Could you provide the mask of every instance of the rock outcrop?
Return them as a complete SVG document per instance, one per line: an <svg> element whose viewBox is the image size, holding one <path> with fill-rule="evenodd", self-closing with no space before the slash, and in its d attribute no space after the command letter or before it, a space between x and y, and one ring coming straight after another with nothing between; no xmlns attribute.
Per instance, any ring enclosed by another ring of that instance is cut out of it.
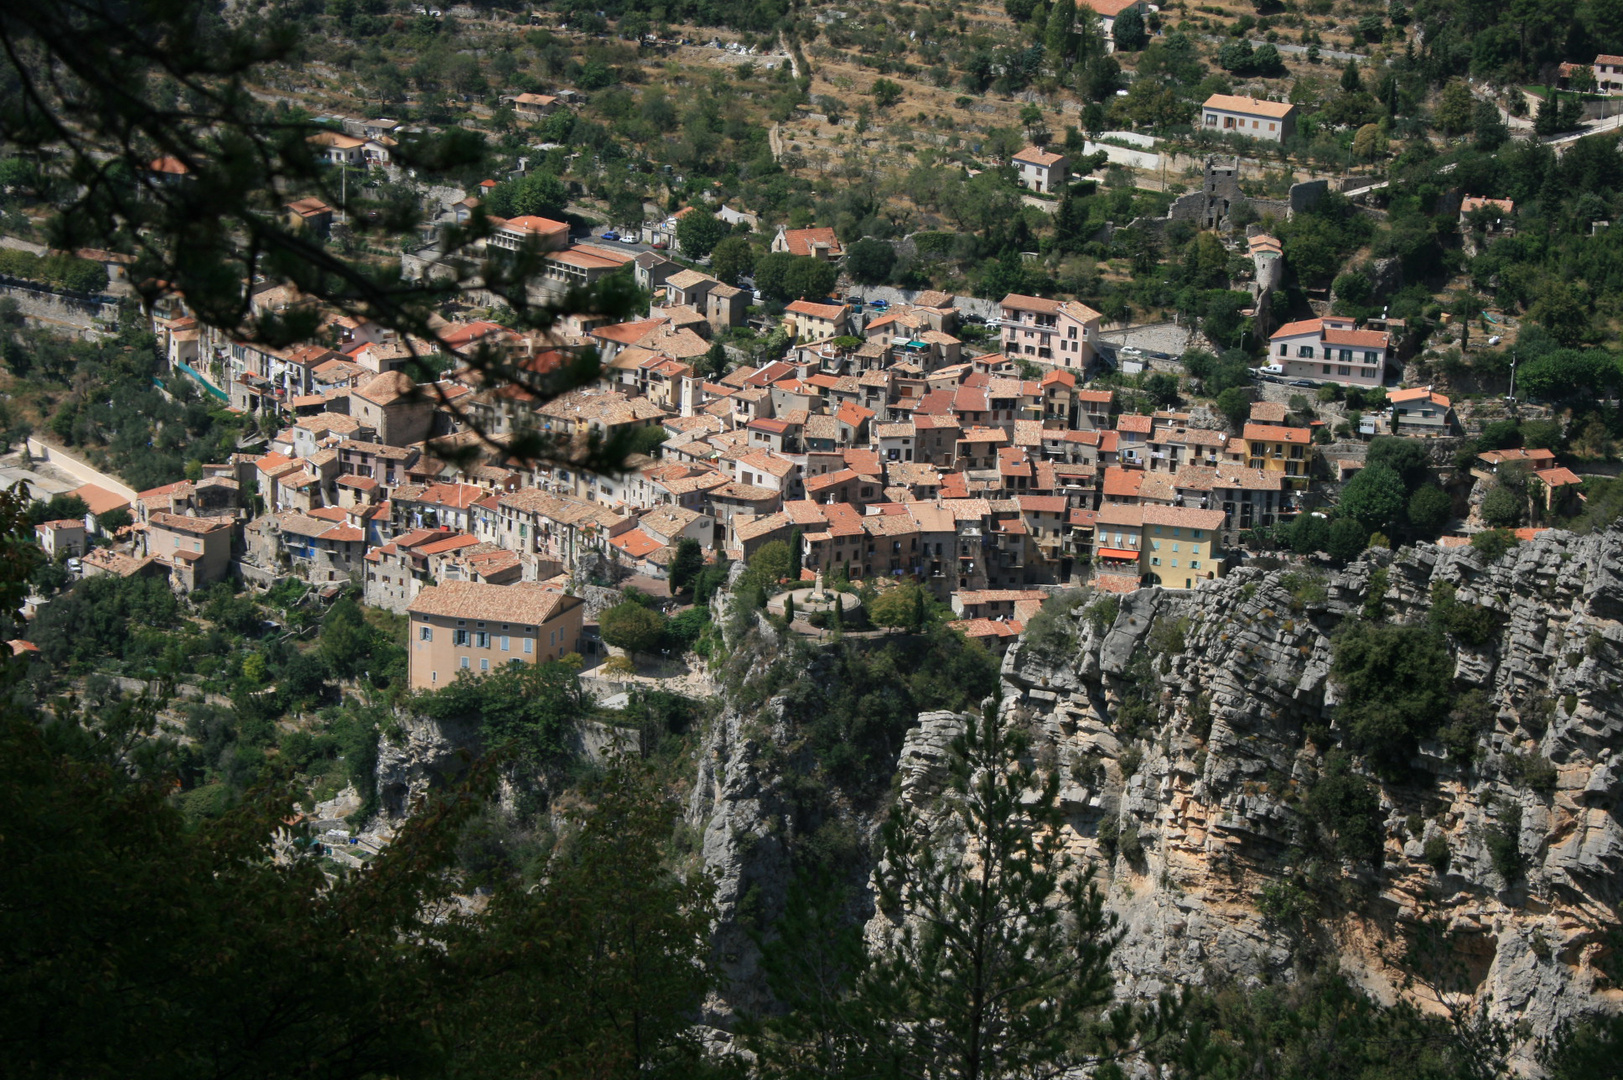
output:
<svg viewBox="0 0 1623 1080"><path fill-rule="evenodd" d="M1099 868L1126 934L1115 955L1121 993L1134 997L1186 985L1285 978L1331 957L1383 1001L1407 992L1396 959L1421 924L1446 928L1463 989L1449 1003L1476 1006L1536 1039L1575 1015L1623 1003L1600 969L1623 886L1623 529L1587 536L1548 531L1492 563L1468 547L1376 550L1341 572L1246 568L1189 593L1153 589L1080 603L1057 635L1022 639L1003 661L1004 716L1033 730L1038 767L1059 769L1072 853ZM1421 740L1410 757L1407 777L1395 783L1354 764L1379 798L1381 860L1344 862L1327 853L1323 833L1306 812L1307 795L1322 776L1328 749L1343 741L1332 637L1349 618L1423 624L1441 601L1488 608L1495 631L1480 645L1448 638L1457 694L1476 703L1475 747ZM751 959L750 920L781 903L792 859L779 837L793 804L779 793L783 720L770 702L745 714L732 707L713 726L689 809L689 823L703 830L703 861L719 882L717 954L732 965L728 1005L758 1008L768 1001ZM942 780L948 745L962 721L950 714L926 714L909 736L898 763L898 797L926 802Z"/></svg>
<svg viewBox="0 0 1623 1080"><path fill-rule="evenodd" d="M1221 977L1285 977L1300 963L1333 954L1375 994L1390 1001L1404 980L1392 960L1422 921L1446 927L1473 1003L1535 1037L1618 996L1596 966L1623 891L1623 831L1617 815L1623 770L1623 530L1585 537L1550 531L1490 564L1470 548L1379 550L1335 575L1244 569L1191 593L1144 590L1123 598L1117 611L1083 604L1072 618L1075 645L1062 656L1044 656L1027 640L1012 649L1004 664L1007 716L1046 732L1053 760L1089 785L1070 796L1075 853L1109 868L1111 903L1127 931L1116 959L1127 992L1144 994ZM1451 589L1454 601L1494 611L1501 630L1483 646L1450 640L1457 689L1480 693L1492 715L1473 755L1422 740L1409 765L1419 779L1387 784L1368 774L1380 797L1385 854L1380 866L1324 864L1302 804L1324 765L1324 748L1340 737L1331 635L1350 616L1420 623ZM1510 880L1495 866L1495 844L1505 862L1506 836L1525 869Z"/></svg>

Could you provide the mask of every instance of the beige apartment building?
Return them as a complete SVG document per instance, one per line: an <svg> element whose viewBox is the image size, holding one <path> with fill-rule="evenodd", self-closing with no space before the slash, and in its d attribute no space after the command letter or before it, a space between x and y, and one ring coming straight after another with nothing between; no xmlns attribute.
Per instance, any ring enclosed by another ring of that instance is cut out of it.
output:
<svg viewBox="0 0 1623 1080"><path fill-rule="evenodd" d="M410 683L413 690L430 690L445 687L463 671L486 675L501 664L549 662L579 650L584 611L584 601L537 583L496 585L474 582L450 582L423 589L409 605Z"/></svg>

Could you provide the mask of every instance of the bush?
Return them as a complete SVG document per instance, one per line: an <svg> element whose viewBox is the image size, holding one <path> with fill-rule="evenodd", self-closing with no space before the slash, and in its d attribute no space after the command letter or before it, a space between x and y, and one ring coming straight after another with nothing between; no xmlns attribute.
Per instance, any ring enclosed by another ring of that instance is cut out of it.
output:
<svg viewBox="0 0 1623 1080"><path fill-rule="evenodd" d="M599 617L600 633L605 643L634 654L653 652L661 647L665 639L667 621L661 613L647 607L633 599L627 599L603 612Z"/></svg>
<svg viewBox="0 0 1623 1080"><path fill-rule="evenodd" d="M1477 605L1463 603L1455 599L1457 589L1449 583L1440 583L1433 588L1430 618L1433 623L1463 643L1475 647L1482 647L1497 639L1501 630L1503 616L1496 611Z"/></svg>
<svg viewBox="0 0 1623 1080"><path fill-rule="evenodd" d="M1557 768L1547 757L1534 753L1524 755L1512 754L1507 756L1504 762L1505 772L1508 778L1539 794L1547 796L1553 794L1558 785L1559 775Z"/></svg>
<svg viewBox="0 0 1623 1080"><path fill-rule="evenodd" d="M1521 879L1525 866L1525 859L1520 850L1521 810L1519 805L1512 804L1506 808L1503 821L1484 830L1483 841L1488 850L1493 867L1508 887Z"/></svg>
<svg viewBox="0 0 1623 1080"><path fill-rule="evenodd" d="M1471 537L1470 546L1489 563L1496 562L1508 552L1519 544L1519 540L1510 529L1498 528L1481 531Z"/></svg>
<svg viewBox="0 0 1623 1080"><path fill-rule="evenodd" d="M1384 841L1380 800L1373 786L1351 771L1351 764L1344 754L1332 752L1327 758L1324 774L1308 793L1305 805L1308 815L1325 830L1337 855L1344 859L1379 866L1382 860Z"/></svg>
<svg viewBox="0 0 1623 1080"><path fill-rule="evenodd" d="M1451 859L1451 853L1447 839L1440 833L1433 833L1425 839L1423 846L1422 861L1429 866L1440 876L1447 872Z"/></svg>
<svg viewBox="0 0 1623 1080"><path fill-rule="evenodd" d="M605 674L626 675L634 675L636 671L636 665L629 657L622 655L615 655L605 661L601 669Z"/></svg>
<svg viewBox="0 0 1623 1080"><path fill-rule="evenodd" d="M1080 590L1067 590L1050 596L1027 623L1024 630L1024 641L1028 648L1039 656L1056 661L1065 659L1074 651L1076 643L1076 629L1075 610L1087 595Z"/></svg>
<svg viewBox="0 0 1623 1080"><path fill-rule="evenodd" d="M1293 881L1278 881L1266 884L1258 895L1256 905L1258 911L1269 922L1287 926L1295 926L1310 920L1316 915L1317 907L1315 900L1301 885Z"/></svg>
<svg viewBox="0 0 1623 1080"><path fill-rule="evenodd" d="M1453 660L1439 635L1427 627L1378 624L1357 621L1346 624L1334 639L1331 675L1340 688L1342 702L1337 708L1337 719L1345 726L1351 746L1389 770L1403 767L1417 739L1431 735L1448 711L1453 698Z"/></svg>
<svg viewBox="0 0 1623 1080"><path fill-rule="evenodd" d="M1520 525L1524 519L1526 508L1526 499L1523 493L1502 485L1491 489L1484 498L1481 509L1482 519L1491 526L1501 528L1513 528Z"/></svg>

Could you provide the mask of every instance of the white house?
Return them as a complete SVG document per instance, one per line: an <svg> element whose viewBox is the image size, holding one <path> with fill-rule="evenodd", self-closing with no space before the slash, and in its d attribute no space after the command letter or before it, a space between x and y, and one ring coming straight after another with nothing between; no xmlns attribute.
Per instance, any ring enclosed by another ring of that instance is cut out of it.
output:
<svg viewBox="0 0 1623 1080"><path fill-rule="evenodd" d="M1224 94L1212 94L1202 106L1202 130L1223 134L1236 134L1267 141L1282 142L1294 133L1296 108L1292 104Z"/></svg>
<svg viewBox="0 0 1623 1080"><path fill-rule="evenodd" d="M1017 173L1017 180L1025 188L1040 193L1052 193L1062 188L1068 175L1067 161L1064 155L1046 152L1037 146L1029 146L1014 155L1012 163Z"/></svg>
<svg viewBox="0 0 1623 1080"><path fill-rule="evenodd" d="M1390 333L1356 329L1353 319L1328 316L1320 319L1303 320L1282 326L1270 336L1270 363L1280 366L1286 379L1302 378L1322 382L1371 387L1382 386L1386 363L1391 351Z"/></svg>
<svg viewBox="0 0 1623 1080"><path fill-rule="evenodd" d="M1591 66L1593 72L1595 85L1599 92L1607 94L1623 94L1623 56L1599 54Z"/></svg>

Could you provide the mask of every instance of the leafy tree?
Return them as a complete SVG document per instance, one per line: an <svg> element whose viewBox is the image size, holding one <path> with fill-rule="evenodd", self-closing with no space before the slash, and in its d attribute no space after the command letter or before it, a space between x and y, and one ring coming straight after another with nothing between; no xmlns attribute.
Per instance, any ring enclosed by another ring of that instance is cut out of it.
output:
<svg viewBox="0 0 1623 1080"><path fill-rule="evenodd" d="M1519 544L1519 540L1513 531L1507 528L1485 529L1471 536L1471 544L1472 550L1481 553L1489 563L1495 562L1505 554Z"/></svg>
<svg viewBox="0 0 1623 1080"><path fill-rule="evenodd" d="M585 711L575 670L561 662L502 664L484 676L463 670L454 681L440 690L423 693L414 699L418 708L432 719L476 724L488 751L531 773L556 760L563 750L565 734Z"/></svg>
<svg viewBox="0 0 1623 1080"><path fill-rule="evenodd" d="M670 594L674 595L691 587L704 567L704 556L702 548L698 541L690 537L682 537L675 546L669 573Z"/></svg>
<svg viewBox="0 0 1623 1080"><path fill-rule="evenodd" d="M892 920L892 937L864 974L855 996L865 1017L860 1059L870 1063L893 1061L902 1075L955 1076L966 1080L1061 1071L1082 1061L1075 1035L1113 995L1108 961L1116 937L1090 873L1077 873L1064 849L1058 803L1059 771L1040 775L1022 761L1023 741L988 708L953 744L945 822L932 829L908 803L896 808L884 828L878 908Z"/></svg>
<svg viewBox="0 0 1623 1080"><path fill-rule="evenodd" d="M599 614L600 634L606 643L632 654L649 653L658 649L663 641L667 621L661 613L634 600L625 600Z"/></svg>
<svg viewBox="0 0 1623 1080"><path fill-rule="evenodd" d="M68 494L55 494L47 501L36 500L29 505L29 521L36 525L47 521L60 520L82 520L89 512L88 504L79 496Z"/></svg>
<svg viewBox="0 0 1623 1080"><path fill-rule="evenodd" d="M1230 387L1221 391L1216 398L1217 408L1228 420L1232 428L1239 430L1249 417L1254 395L1252 391L1241 387Z"/></svg>
<svg viewBox="0 0 1623 1080"><path fill-rule="evenodd" d="M815 258L782 252L763 255L756 262L754 277L758 288L766 297L783 302L806 298L821 298L828 295L837 281L838 271L834 265Z"/></svg>
<svg viewBox="0 0 1623 1080"><path fill-rule="evenodd" d="M555 218L562 214L568 202L568 192L561 179L550 173L537 171L517 180L500 183L486 196L486 205L489 212L501 217L536 216Z"/></svg>
<svg viewBox="0 0 1623 1080"><path fill-rule="evenodd" d="M756 259L754 248L745 236L728 236L715 244L711 252L711 268L713 275L727 284L737 284L740 278L752 274Z"/></svg>
<svg viewBox="0 0 1623 1080"><path fill-rule="evenodd" d="M1428 448L1423 440L1389 436L1377 436L1370 442L1366 456L1366 465L1380 465L1391 469L1399 475L1405 487L1412 490L1425 481L1429 465Z"/></svg>
<svg viewBox="0 0 1623 1080"><path fill-rule="evenodd" d="M870 91L879 109L888 109L902 99L905 93L903 87L894 81L886 78L879 78L870 86Z"/></svg>
<svg viewBox="0 0 1623 1080"><path fill-rule="evenodd" d="M1446 492L1436 485L1428 484L1418 488L1411 494L1407 507L1407 514L1410 525L1420 533L1435 535L1452 515L1452 500Z"/></svg>
<svg viewBox="0 0 1623 1080"><path fill-rule="evenodd" d="M1331 522L1326 539L1325 550L1331 557L1341 562L1349 562L1358 557L1365 549L1369 541L1371 533L1370 528L1357 519L1350 517L1340 517Z"/></svg>
<svg viewBox="0 0 1623 1080"><path fill-rule="evenodd" d="M1440 97L1434 116L1437 124L1444 133L1451 136L1465 134L1471 132L1476 103L1467 84L1462 80L1457 79L1450 82L1444 89Z"/></svg>
<svg viewBox="0 0 1623 1080"><path fill-rule="evenodd" d="M101 657L124 655L132 638L139 632L162 630L174 626L179 614L179 606L166 581L150 577L121 578L104 575L79 580L72 589L44 607L30 626L45 658L54 665L83 664Z"/></svg>
<svg viewBox="0 0 1623 1080"><path fill-rule="evenodd" d="M916 584L905 584L883 590L868 606L869 617L876 625L916 632L924 627L931 613L931 605L924 590Z"/></svg>
<svg viewBox="0 0 1623 1080"><path fill-rule="evenodd" d="M709 964L714 885L703 876L674 874L662 856L680 811L645 764L626 757L612 759L602 779L585 791L588 807L568 814L572 830L547 863L539 886L516 880L497 890L482 921L457 936L449 961L457 978L482 990L461 1000L443 1000L463 1051L451 1076L519 1075L536 1071L537 1061L553 1076L677 1077L697 1075L702 1055L690 1020L715 980Z"/></svg>
<svg viewBox="0 0 1623 1080"><path fill-rule="evenodd" d="M847 270L857 281L867 284L877 284L887 281L896 261L896 252L890 243L873 238L862 238L847 248L845 264Z"/></svg>
<svg viewBox="0 0 1623 1080"><path fill-rule="evenodd" d="M702 259L712 254L717 244L730 235L730 225L702 209L693 209L678 220L675 239L683 254L693 259Z"/></svg>
<svg viewBox="0 0 1623 1080"><path fill-rule="evenodd" d="M1383 529L1397 519L1405 508L1407 495L1402 479L1396 471L1385 464L1367 464L1343 487L1340 505L1341 512L1357 520L1370 529Z"/></svg>
<svg viewBox="0 0 1623 1080"><path fill-rule="evenodd" d="M1117 17L1112 27L1112 36L1118 51L1136 52L1144 49L1149 39L1142 13L1137 7L1132 7Z"/></svg>
<svg viewBox="0 0 1623 1080"><path fill-rule="evenodd" d="M1525 518L1527 502L1524 493L1509 486L1499 484L1492 488L1484 497L1481 507L1481 515L1484 522L1493 527L1513 528L1520 525Z"/></svg>
<svg viewBox="0 0 1623 1080"><path fill-rule="evenodd" d="M1164 407L1175 404L1181 395L1177 376L1162 371L1145 377L1143 388L1155 404Z"/></svg>

